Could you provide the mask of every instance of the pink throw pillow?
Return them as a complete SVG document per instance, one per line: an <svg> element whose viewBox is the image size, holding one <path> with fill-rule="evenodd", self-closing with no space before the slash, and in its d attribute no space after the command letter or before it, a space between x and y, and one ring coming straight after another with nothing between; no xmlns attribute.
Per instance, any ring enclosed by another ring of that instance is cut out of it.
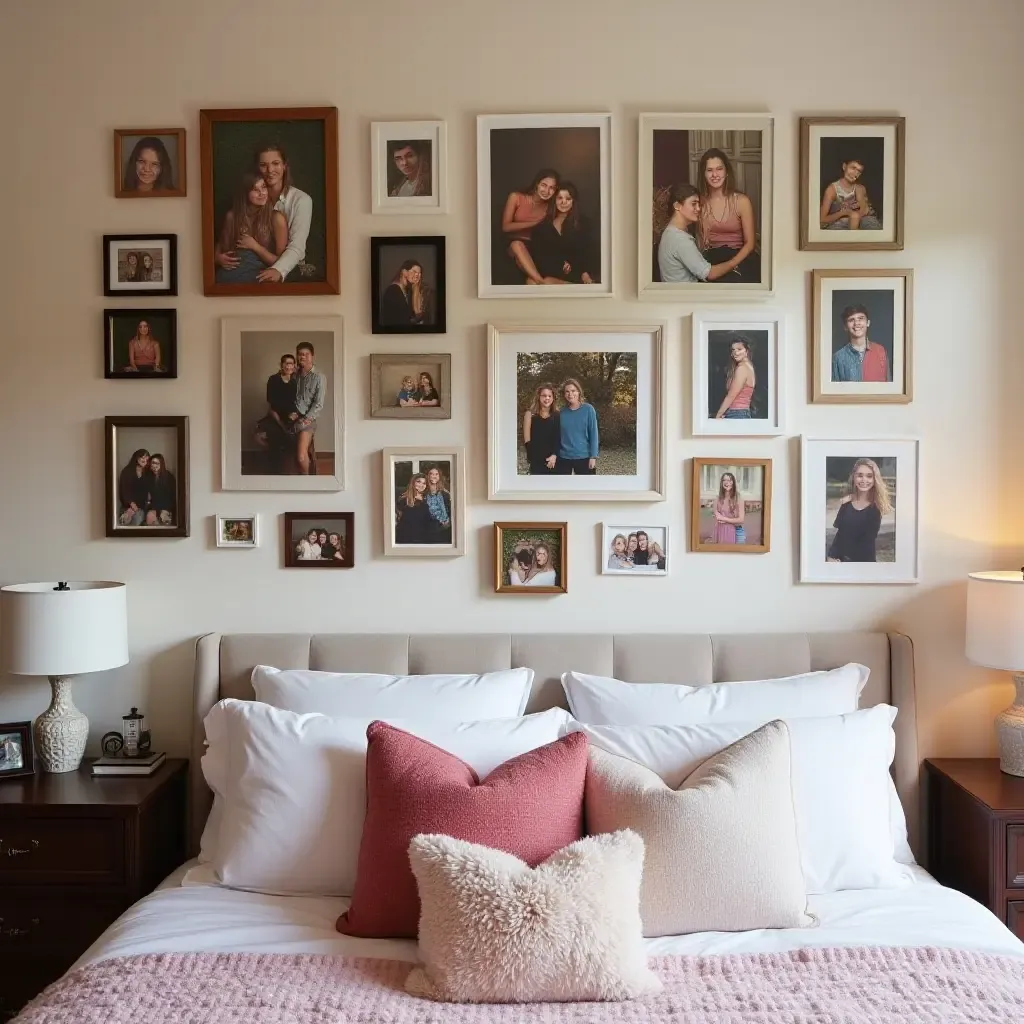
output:
<svg viewBox="0 0 1024 1024"><path fill-rule="evenodd" d="M421 908L408 854L411 839L420 833L440 834L511 853L533 867L582 836L584 787L588 761L588 738L580 731L502 763L481 782L472 768L459 758L407 732L377 720L367 728L367 806L351 908L337 920L337 931L354 936L373 938L416 938Z"/></svg>

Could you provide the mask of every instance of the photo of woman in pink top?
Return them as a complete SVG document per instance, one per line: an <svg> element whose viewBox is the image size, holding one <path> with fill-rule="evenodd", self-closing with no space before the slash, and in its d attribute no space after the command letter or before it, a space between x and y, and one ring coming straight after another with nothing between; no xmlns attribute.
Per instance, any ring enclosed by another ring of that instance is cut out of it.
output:
<svg viewBox="0 0 1024 1024"><path fill-rule="evenodd" d="M528 188L510 192L507 198L502 215L501 227L508 244L508 252L521 272L525 275L525 284L545 285L545 279L538 269L529 247L533 230L547 218L559 183L559 173L551 169L543 169L537 172Z"/></svg>
<svg viewBox="0 0 1024 1024"><path fill-rule="evenodd" d="M740 336L731 343L730 350L731 361L726 376L726 393L715 415L715 419L751 419L751 405L756 384L756 373L751 357L751 344L748 338Z"/></svg>
<svg viewBox="0 0 1024 1024"><path fill-rule="evenodd" d="M714 266L739 257L739 263L732 272L718 279L726 283L761 283L760 255L756 250L757 236L753 206L749 197L736 188L734 171L729 157L721 149L712 148L705 151L700 159L697 185L700 193L700 213L698 243L705 258Z"/></svg>
<svg viewBox="0 0 1024 1024"><path fill-rule="evenodd" d="M126 369L133 372L153 373L162 371L160 342L152 335L150 324L145 319L138 322L135 336L128 341L128 350L129 364Z"/></svg>
<svg viewBox="0 0 1024 1024"><path fill-rule="evenodd" d="M718 494L714 504L713 512L715 524L712 544L731 544L742 543L745 538L743 527L745 515L745 503L738 491L734 474L726 472L721 475Z"/></svg>

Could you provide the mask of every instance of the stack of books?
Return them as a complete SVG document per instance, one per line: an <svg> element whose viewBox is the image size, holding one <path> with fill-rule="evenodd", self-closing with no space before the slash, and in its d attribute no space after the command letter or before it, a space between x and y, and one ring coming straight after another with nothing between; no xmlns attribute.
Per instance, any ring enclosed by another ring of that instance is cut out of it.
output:
<svg viewBox="0 0 1024 1024"><path fill-rule="evenodd" d="M90 773L94 776L147 776L153 774L165 760L165 754L161 752L147 754L135 757L128 757L123 755L105 756L98 758L92 764Z"/></svg>

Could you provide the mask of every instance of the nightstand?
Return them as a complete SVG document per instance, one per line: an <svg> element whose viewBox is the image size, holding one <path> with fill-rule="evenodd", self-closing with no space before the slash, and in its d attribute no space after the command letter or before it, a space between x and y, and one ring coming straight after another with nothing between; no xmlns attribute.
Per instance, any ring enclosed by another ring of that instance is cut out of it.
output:
<svg viewBox="0 0 1024 1024"><path fill-rule="evenodd" d="M1024 941L1024 778L1001 773L998 759L927 759L929 870L940 883L961 891L988 907L1020 938Z"/></svg>
<svg viewBox="0 0 1024 1024"><path fill-rule="evenodd" d="M124 910L151 890L186 858L186 760L169 758L151 777L91 777L87 761L77 772L37 775L0 781L0 1021L14 1016L24 1003L61 975Z"/></svg>

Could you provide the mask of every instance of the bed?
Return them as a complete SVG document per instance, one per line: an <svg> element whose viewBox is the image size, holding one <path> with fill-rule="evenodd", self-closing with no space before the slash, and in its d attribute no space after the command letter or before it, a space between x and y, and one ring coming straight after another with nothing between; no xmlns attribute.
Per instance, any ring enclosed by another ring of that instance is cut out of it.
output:
<svg viewBox="0 0 1024 1024"><path fill-rule="evenodd" d="M847 891L809 897L808 910L818 918L815 928L673 936L645 940L666 985L663 996L635 1003L472 1008L414 1000L400 991L403 973L417 956L414 941L353 939L334 930L346 899L275 896L202 885L181 886L187 864L115 922L64 977L23 1011L25 1022L161 1019L176 1021L398 1022L615 1020L760 1021L1007 1021L1024 1019L1024 946L986 907L939 885L921 868L913 868L913 884L899 889ZM191 764L191 846L195 853L212 800L201 771L204 715L223 697L253 698L249 679L254 665L389 673L482 672L529 665L536 673L528 713L564 704L559 675L569 669L636 682L708 683L789 675L859 661L872 670L861 704L891 703L899 709L893 778L907 817L911 846L918 853L920 819L913 649L907 636L861 632L816 634L693 635L481 634L477 635L209 634L196 647Z"/></svg>

